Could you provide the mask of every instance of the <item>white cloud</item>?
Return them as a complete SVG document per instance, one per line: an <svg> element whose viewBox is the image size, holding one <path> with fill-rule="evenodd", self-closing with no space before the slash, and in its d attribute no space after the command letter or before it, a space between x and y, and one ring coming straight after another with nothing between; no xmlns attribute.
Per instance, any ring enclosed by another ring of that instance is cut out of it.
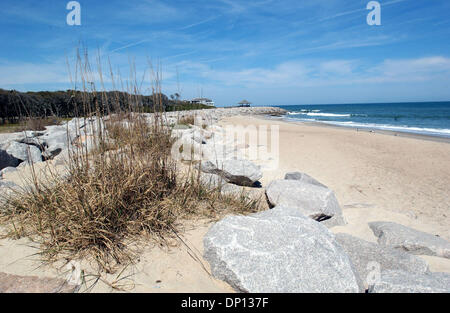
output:
<svg viewBox="0 0 450 313"><path fill-rule="evenodd" d="M321 63L320 62L319 69L320 67L320 72L326 75L347 75L352 74L356 62L355 61L343 60L332 60L334 61L329 61Z"/></svg>
<svg viewBox="0 0 450 313"><path fill-rule="evenodd" d="M439 56L413 59L389 59L371 66L364 63L360 60L333 60L323 61L313 60L285 62L271 68L265 68L259 67L236 70L213 70L209 65L198 63L185 63L180 65L181 69L195 80L197 77L228 86L241 86L253 88L289 87L323 86L365 84L388 82L405 82L430 81L438 79L450 80L450 58Z"/></svg>
<svg viewBox="0 0 450 313"><path fill-rule="evenodd" d="M67 68L59 64L44 64L22 63L0 63L0 87L9 86L28 84L63 83L68 83L70 81Z"/></svg>

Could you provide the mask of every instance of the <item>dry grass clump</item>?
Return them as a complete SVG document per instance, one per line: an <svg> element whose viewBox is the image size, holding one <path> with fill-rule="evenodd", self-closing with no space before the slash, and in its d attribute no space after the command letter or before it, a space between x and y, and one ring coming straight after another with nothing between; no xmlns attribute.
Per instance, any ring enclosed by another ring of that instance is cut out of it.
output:
<svg viewBox="0 0 450 313"><path fill-rule="evenodd" d="M179 119L178 124L183 125L194 125L195 123L195 119L193 115L186 115L188 116L184 116Z"/></svg>

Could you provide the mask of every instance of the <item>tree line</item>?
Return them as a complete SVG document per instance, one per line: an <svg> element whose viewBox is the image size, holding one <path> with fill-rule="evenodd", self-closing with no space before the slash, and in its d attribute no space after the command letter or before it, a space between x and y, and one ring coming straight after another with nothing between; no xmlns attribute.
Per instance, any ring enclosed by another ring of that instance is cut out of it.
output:
<svg viewBox="0 0 450 313"><path fill-rule="evenodd" d="M102 92L85 92L72 90L62 91L57 91L21 92L14 90L8 90L0 89L0 118L2 124L9 123L16 123L20 121L31 117L36 118L42 118L52 116L67 118L85 116L92 113L98 112L102 114L106 114L123 110L135 110L140 112L169 111L179 110L202 109L209 107L197 104L194 105L187 101L183 101L179 100L179 95L168 97L163 94L155 94L147 96L143 95L134 95L129 93L116 91Z"/></svg>

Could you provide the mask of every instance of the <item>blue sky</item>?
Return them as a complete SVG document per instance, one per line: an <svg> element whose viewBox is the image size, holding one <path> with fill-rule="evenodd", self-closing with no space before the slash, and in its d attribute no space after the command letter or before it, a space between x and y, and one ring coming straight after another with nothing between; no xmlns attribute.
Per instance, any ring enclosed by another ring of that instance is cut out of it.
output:
<svg viewBox="0 0 450 313"><path fill-rule="evenodd" d="M202 95L214 99L218 105L232 105L245 98L258 105L387 102L404 101L450 101L450 0L381 0L381 26L369 26L366 22L368 0L188 0L184 1L154 0L81 0L81 26L67 26L67 0L2 0L0 12L0 88L24 90L58 90L71 88L66 59L73 69L75 50L81 43L88 48L92 57L100 53L105 69L108 57L125 82L129 74L130 60L135 64L138 77L146 77L141 92L148 93L150 89L148 59L161 63L163 74L162 92L169 94L180 91L184 99ZM109 77L105 75L106 88L111 88Z"/></svg>

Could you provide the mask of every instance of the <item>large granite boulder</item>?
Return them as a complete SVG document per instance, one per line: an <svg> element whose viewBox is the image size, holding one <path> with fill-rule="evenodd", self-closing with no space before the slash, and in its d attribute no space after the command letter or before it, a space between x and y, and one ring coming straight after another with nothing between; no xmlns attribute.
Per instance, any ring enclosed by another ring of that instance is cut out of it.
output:
<svg viewBox="0 0 450 313"><path fill-rule="evenodd" d="M0 170L9 167L16 167L20 164L21 160L18 159L8 153L4 150L0 149Z"/></svg>
<svg viewBox="0 0 450 313"><path fill-rule="evenodd" d="M41 141L39 137L37 136L33 137L26 137L19 140L18 142L21 143L29 145L32 145L36 147L42 151L45 149L45 142Z"/></svg>
<svg viewBox="0 0 450 313"><path fill-rule="evenodd" d="M17 170L17 168L15 167L5 167L7 168L2 168L4 169L0 170L0 176L4 176L2 175L9 173L18 171Z"/></svg>
<svg viewBox="0 0 450 313"><path fill-rule="evenodd" d="M25 161L33 163L41 162L42 160L41 150L35 146L17 142L16 141L12 141L5 146L6 150L6 152L16 158L22 161Z"/></svg>
<svg viewBox="0 0 450 313"><path fill-rule="evenodd" d="M58 130L54 132L48 132L44 135L41 138L45 144L46 148L45 153L46 158L50 159L54 157L69 147L69 145L75 137L70 136L67 131L62 130Z"/></svg>
<svg viewBox="0 0 450 313"><path fill-rule="evenodd" d="M200 181L204 187L210 190L220 191L221 195L230 195L239 196L244 194L243 187L233 184L229 183L220 176L215 174L201 173L200 176Z"/></svg>
<svg viewBox="0 0 450 313"><path fill-rule="evenodd" d="M195 141L188 136L183 136L178 139L172 147L172 156L176 159L187 161L198 161L202 159L202 153L203 149L202 144Z"/></svg>
<svg viewBox="0 0 450 313"><path fill-rule="evenodd" d="M200 168L202 172L216 174L224 178L228 182L236 184L242 186L253 186L255 182L262 178L262 173L260 167L251 162L247 160L237 159L229 159L231 160L217 161L218 162L204 161L202 162Z"/></svg>
<svg viewBox="0 0 450 313"><path fill-rule="evenodd" d="M228 183L220 176L215 174L205 173L200 173L200 181L205 188L210 189L217 189Z"/></svg>
<svg viewBox="0 0 450 313"><path fill-rule="evenodd" d="M55 278L50 278L46 277L42 278L34 276L21 276L8 274L4 273L0 273L0 293L73 293L78 290L79 286L75 285L69 284L65 281L61 279Z"/></svg>
<svg viewBox="0 0 450 313"><path fill-rule="evenodd" d="M373 270L383 271L390 270L397 270L414 273L424 273L428 272L428 265L424 260L409 254L390 247L379 245L350 235L348 234L340 233L335 235L337 241L344 249L349 256L352 262L364 283L366 288L368 287L370 280L369 276Z"/></svg>
<svg viewBox="0 0 450 313"><path fill-rule="evenodd" d="M237 153L236 154L235 147L231 144L226 144L217 141L213 140L209 140L202 146L203 160L209 160L214 163L218 162L222 162L224 160L231 159L235 157Z"/></svg>
<svg viewBox="0 0 450 313"><path fill-rule="evenodd" d="M247 192L243 189L245 188L231 183L227 183L223 185L222 186L220 190L220 191L222 195L225 195L237 197L247 195Z"/></svg>
<svg viewBox="0 0 450 313"><path fill-rule="evenodd" d="M392 222L372 222L368 224L374 233L378 238L378 243L382 245L390 246L397 249L403 250L409 253L419 255L426 255L450 258L450 242L437 236L423 232Z"/></svg>
<svg viewBox="0 0 450 313"><path fill-rule="evenodd" d="M298 172L289 172L288 174L287 172L284 179L287 180L296 180L315 185L327 188L327 187L312 177L304 173Z"/></svg>
<svg viewBox="0 0 450 313"><path fill-rule="evenodd" d="M325 187L318 186L301 180L274 180L266 187L266 193L269 204L273 207L278 205L282 205L299 209L301 213L317 221L322 222L329 227L346 224L342 214L342 210L335 196L333 191Z"/></svg>
<svg viewBox="0 0 450 313"><path fill-rule="evenodd" d="M248 216L229 216L213 225L204 238L204 257L210 263L212 272L216 278L226 281L238 292L266 293L287 292L293 293L298 292L340 292L361 292L363 287L347 254L337 243L333 234L323 225L302 215L298 209L280 206L273 209Z"/></svg>
<svg viewBox="0 0 450 313"><path fill-rule="evenodd" d="M172 137L179 139L182 138L186 141L193 141L202 144L206 143L205 138L202 131L198 129L194 128L190 128L186 129L176 129L172 131Z"/></svg>
<svg viewBox="0 0 450 313"><path fill-rule="evenodd" d="M369 289L369 293L450 293L450 274L446 273L429 273L425 274L400 271L386 271L381 273L379 280L370 285Z"/></svg>
<svg viewBox="0 0 450 313"><path fill-rule="evenodd" d="M0 188L12 188L17 187L19 186L15 183L10 181L4 180L0 180Z"/></svg>

